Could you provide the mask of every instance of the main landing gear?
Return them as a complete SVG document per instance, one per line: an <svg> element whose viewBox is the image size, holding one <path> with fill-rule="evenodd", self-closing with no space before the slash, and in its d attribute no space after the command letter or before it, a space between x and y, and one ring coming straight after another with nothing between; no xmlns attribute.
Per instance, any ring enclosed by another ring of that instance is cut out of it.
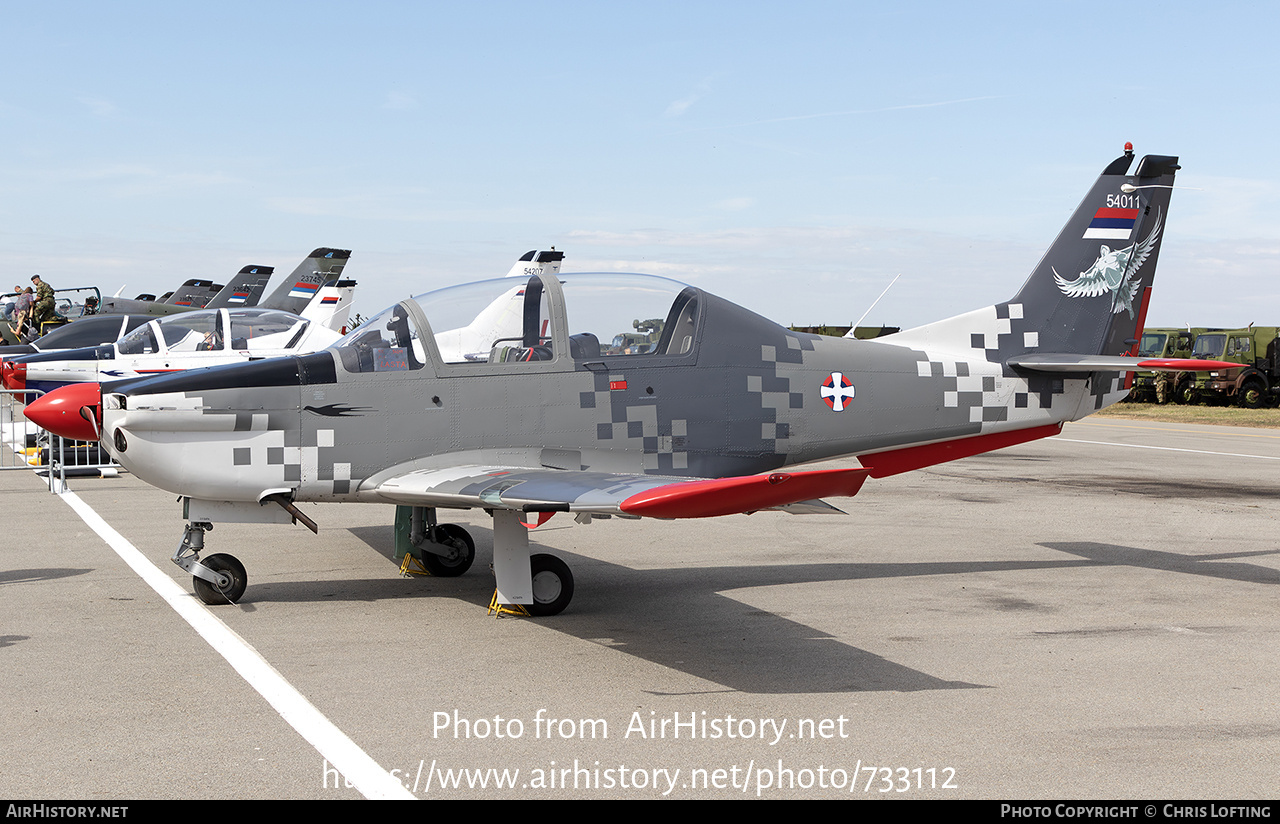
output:
<svg viewBox="0 0 1280 824"><path fill-rule="evenodd" d="M527 527L516 511L494 509L494 556L493 569L497 583L494 602L522 606L532 616L549 616L561 613L572 600L575 580L567 564L555 556L543 553L531 554ZM192 575L195 594L207 605L235 604L243 595L247 586L247 573L242 563L230 554L214 554L201 559L206 533L214 528L211 521L193 519L188 522L172 561ZM413 506L407 539L413 553L433 576L456 577L467 572L475 560L475 542L463 527L453 524L437 524L435 508Z"/></svg>
<svg viewBox="0 0 1280 824"><path fill-rule="evenodd" d="M498 604L522 606L532 616L548 616L558 614L567 607L573 595L574 581L568 566L557 557L547 554L530 554L528 529L516 511L499 509L492 512L494 520L494 572L497 583L494 601ZM433 575L450 577L460 575L470 567L474 557L474 542L463 528L452 524L436 525L436 509L428 507L410 507L409 546L399 547L414 554Z"/></svg>
<svg viewBox="0 0 1280 824"><path fill-rule="evenodd" d="M474 562L475 552L474 540L463 527L453 524L437 525L435 508L413 507L411 512L410 529L408 539L413 549L418 551L413 553L434 577L456 577L465 573Z"/></svg>
<svg viewBox="0 0 1280 824"><path fill-rule="evenodd" d="M535 554L530 557L532 594L533 602L526 606L531 615L538 616L556 615L565 609L572 598L574 587L573 577L568 565L555 556L548 554Z"/></svg>

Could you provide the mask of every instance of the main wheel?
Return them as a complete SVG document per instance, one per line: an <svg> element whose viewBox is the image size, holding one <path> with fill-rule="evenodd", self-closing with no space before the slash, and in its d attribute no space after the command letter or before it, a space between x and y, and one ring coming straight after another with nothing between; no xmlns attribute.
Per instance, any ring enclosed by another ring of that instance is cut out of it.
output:
<svg viewBox="0 0 1280 824"><path fill-rule="evenodd" d="M455 577L464 574L471 566L475 557L475 544L468 532L460 526L452 524L443 524L436 527L435 531L437 540L441 544L453 547L457 551L453 558L449 558L434 554L427 550L423 550L423 564L432 575L438 577Z"/></svg>
<svg viewBox="0 0 1280 824"><path fill-rule="evenodd" d="M525 606L533 616L547 616L559 614L568 606L574 592L574 580L568 566L557 557L547 554L535 554L530 559L532 577L533 603Z"/></svg>
<svg viewBox="0 0 1280 824"><path fill-rule="evenodd" d="M229 577L230 581L224 589L199 577L193 576L193 584L196 594L207 605L217 605L236 603L243 595L247 586L247 573L240 561L233 556L226 554L215 554L201 560L202 564L210 569Z"/></svg>
<svg viewBox="0 0 1280 824"><path fill-rule="evenodd" d="M1238 404L1242 407L1252 409L1257 409L1263 407L1265 400L1265 388L1259 381L1251 380L1239 390L1237 397Z"/></svg>

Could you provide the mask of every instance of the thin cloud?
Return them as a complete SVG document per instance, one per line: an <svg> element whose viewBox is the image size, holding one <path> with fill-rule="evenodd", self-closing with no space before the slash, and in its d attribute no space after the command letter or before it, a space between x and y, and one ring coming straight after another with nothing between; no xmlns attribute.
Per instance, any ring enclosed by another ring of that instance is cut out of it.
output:
<svg viewBox="0 0 1280 824"><path fill-rule="evenodd" d="M85 106L94 115L101 118L112 119L118 118L121 113L119 107L112 102L106 99L98 97L81 97L77 101Z"/></svg>
<svg viewBox="0 0 1280 824"><path fill-rule="evenodd" d="M666 118L674 118L682 116L687 110L709 93L711 86L711 79L705 79L696 86L694 90L684 97L678 99L669 104L662 116Z"/></svg>
<svg viewBox="0 0 1280 824"><path fill-rule="evenodd" d="M682 133L739 128L760 125L827 118L877 114L898 111L934 108L998 99L1005 96L980 96L952 100L913 104L906 104L869 109L846 110L811 114L762 119L738 123L703 127L686 130Z"/></svg>
<svg viewBox="0 0 1280 824"><path fill-rule="evenodd" d="M385 94L382 108L392 110L409 110L418 108L418 102L416 98L408 93L396 91L392 91Z"/></svg>

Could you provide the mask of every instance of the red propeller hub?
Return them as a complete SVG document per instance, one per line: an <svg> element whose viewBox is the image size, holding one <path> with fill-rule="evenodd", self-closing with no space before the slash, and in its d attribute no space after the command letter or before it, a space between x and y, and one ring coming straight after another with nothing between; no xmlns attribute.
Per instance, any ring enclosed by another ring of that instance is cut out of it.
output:
<svg viewBox="0 0 1280 824"><path fill-rule="evenodd" d="M70 384L38 398L27 405L24 411L26 418L49 432L74 440L97 441L101 430L101 387L97 382Z"/></svg>

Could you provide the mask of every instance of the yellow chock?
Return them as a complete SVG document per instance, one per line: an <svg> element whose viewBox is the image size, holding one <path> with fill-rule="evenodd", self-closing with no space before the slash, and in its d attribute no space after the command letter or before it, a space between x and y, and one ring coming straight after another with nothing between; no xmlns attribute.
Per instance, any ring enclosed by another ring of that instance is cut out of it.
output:
<svg viewBox="0 0 1280 824"><path fill-rule="evenodd" d="M403 558L400 568L401 575L408 578L410 575L431 576L430 570L429 572L422 563L410 553L406 552Z"/></svg>
<svg viewBox="0 0 1280 824"><path fill-rule="evenodd" d="M500 617L505 615L529 617L531 615L524 606L517 604L501 604L497 602L498 594L496 588L490 603L488 614Z"/></svg>

